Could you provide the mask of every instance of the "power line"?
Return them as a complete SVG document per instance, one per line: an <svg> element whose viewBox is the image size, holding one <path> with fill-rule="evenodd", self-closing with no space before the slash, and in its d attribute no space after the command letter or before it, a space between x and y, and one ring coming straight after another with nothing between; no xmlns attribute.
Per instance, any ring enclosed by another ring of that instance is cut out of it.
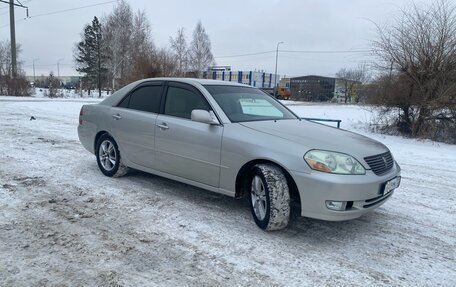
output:
<svg viewBox="0 0 456 287"><path fill-rule="evenodd" d="M44 67L57 66L57 64L55 63L51 64L35 64L36 67ZM73 64L64 63L60 63L61 66L73 66ZM28 67L32 67L33 65L34 64L29 64L27 65L22 65L23 68Z"/></svg>
<svg viewBox="0 0 456 287"><path fill-rule="evenodd" d="M343 54L360 53L364 53L371 52L371 50L279 50L279 52L284 53L297 53L318 54ZM265 54L274 53L277 51L273 50L268 51L258 52L252 53L233 55L223 56L213 57L216 58L231 58L242 57L260 55Z"/></svg>
<svg viewBox="0 0 456 287"><path fill-rule="evenodd" d="M33 0L27 0L22 3L18 1L23 7L24 5L22 4L26 4L32 1ZM0 7L0 10L3 10L8 8L8 6L3 6L5 7ZM5 11L7 12L0 13L0 15L3 15L9 13L9 11ZM0 2L6 3L9 4L9 2L2 0Z"/></svg>
<svg viewBox="0 0 456 287"><path fill-rule="evenodd" d="M270 53L274 53L275 51L276 50L273 50L269 51L260 52L244 54L235 55L223 56L213 57L216 58L231 58L238 57L251 56L265 54Z"/></svg>
<svg viewBox="0 0 456 287"><path fill-rule="evenodd" d="M357 53L362 53L371 52L371 50L279 50L279 52L290 53L299 53L318 54L338 54Z"/></svg>
<svg viewBox="0 0 456 287"><path fill-rule="evenodd" d="M23 21L27 19L35 18L45 16L58 14L73 11L88 8L97 6L104 5L111 3L118 2L118 0L110 0L112 1L107 1L93 4L84 6L77 7L50 12L34 15L32 15L27 18L22 19L15 21L18 22ZM8 27L9 25L10 24L5 24L7 25L0 26L0 28Z"/></svg>
<svg viewBox="0 0 456 287"><path fill-rule="evenodd" d="M58 14L71 11L98 6L107 4L115 2L118 2L118 0L111 0L113 1L108 1L94 4L90 5L83 6L67 9L61 10L45 13L34 15L29 17L29 18L33 18L50 15Z"/></svg>
<svg viewBox="0 0 456 287"><path fill-rule="evenodd" d="M19 4L15 4L13 0L13 2L9 2L5 0L0 0L0 2L15 6L21 7L24 8L28 8L24 6L23 7L22 2L21 4L18 0Z"/></svg>

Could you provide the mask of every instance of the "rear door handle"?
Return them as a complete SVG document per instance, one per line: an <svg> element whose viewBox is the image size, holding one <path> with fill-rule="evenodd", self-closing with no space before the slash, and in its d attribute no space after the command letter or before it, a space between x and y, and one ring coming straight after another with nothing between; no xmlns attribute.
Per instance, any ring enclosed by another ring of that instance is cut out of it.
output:
<svg viewBox="0 0 456 287"><path fill-rule="evenodd" d="M169 128L166 123L160 123L162 124L157 124L156 126L163 130L165 130L169 129Z"/></svg>
<svg viewBox="0 0 456 287"><path fill-rule="evenodd" d="M116 114L112 115L113 118L117 120L121 119L122 117L121 118L120 114Z"/></svg>

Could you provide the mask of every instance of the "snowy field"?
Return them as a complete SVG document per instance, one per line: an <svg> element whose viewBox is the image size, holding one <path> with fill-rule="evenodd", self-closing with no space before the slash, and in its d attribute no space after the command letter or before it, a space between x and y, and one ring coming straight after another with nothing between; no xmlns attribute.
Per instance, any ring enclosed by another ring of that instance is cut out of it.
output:
<svg viewBox="0 0 456 287"><path fill-rule="evenodd" d="M385 143L391 150L402 168L402 184L389 201L375 211L358 219L345 222L327 222L299 217L287 230L266 233L257 228L253 221L246 201L239 201L138 171L117 179L105 177L99 171L94 157L79 144L77 133L78 114L82 104L95 103L96 99L60 99L0 97L0 286L456 286L456 146L368 133L366 127L371 118L371 111L356 106L309 105L293 102L289 107L302 116L342 119L342 128L359 132Z"/></svg>

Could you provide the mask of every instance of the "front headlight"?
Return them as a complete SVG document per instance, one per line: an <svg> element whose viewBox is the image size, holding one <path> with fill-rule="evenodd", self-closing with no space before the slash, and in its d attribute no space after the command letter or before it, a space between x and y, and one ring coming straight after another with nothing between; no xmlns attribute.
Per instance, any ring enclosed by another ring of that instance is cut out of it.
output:
<svg viewBox="0 0 456 287"><path fill-rule="evenodd" d="M328 151L320 150L310 150L304 155L304 159L311 168L318 171L337 174L348 174L361 175L366 173L364 168L355 158L351 156L346 154Z"/></svg>

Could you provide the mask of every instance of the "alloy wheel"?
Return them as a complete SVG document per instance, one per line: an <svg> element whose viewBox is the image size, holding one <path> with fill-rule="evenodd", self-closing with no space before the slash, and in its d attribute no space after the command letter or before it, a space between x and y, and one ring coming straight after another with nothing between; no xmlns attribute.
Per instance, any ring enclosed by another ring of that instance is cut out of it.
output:
<svg viewBox="0 0 456 287"><path fill-rule="evenodd" d="M117 161L117 155L116 150L114 145L111 141L107 140L104 140L101 144L99 150L99 156L100 162L102 166L106 171L110 171L114 168Z"/></svg>
<svg viewBox="0 0 456 287"><path fill-rule="evenodd" d="M265 188L261 179L258 175L255 175L252 180L251 189L251 197L253 209L257 218L261 221L265 219L266 213L267 200L266 197L266 192Z"/></svg>

